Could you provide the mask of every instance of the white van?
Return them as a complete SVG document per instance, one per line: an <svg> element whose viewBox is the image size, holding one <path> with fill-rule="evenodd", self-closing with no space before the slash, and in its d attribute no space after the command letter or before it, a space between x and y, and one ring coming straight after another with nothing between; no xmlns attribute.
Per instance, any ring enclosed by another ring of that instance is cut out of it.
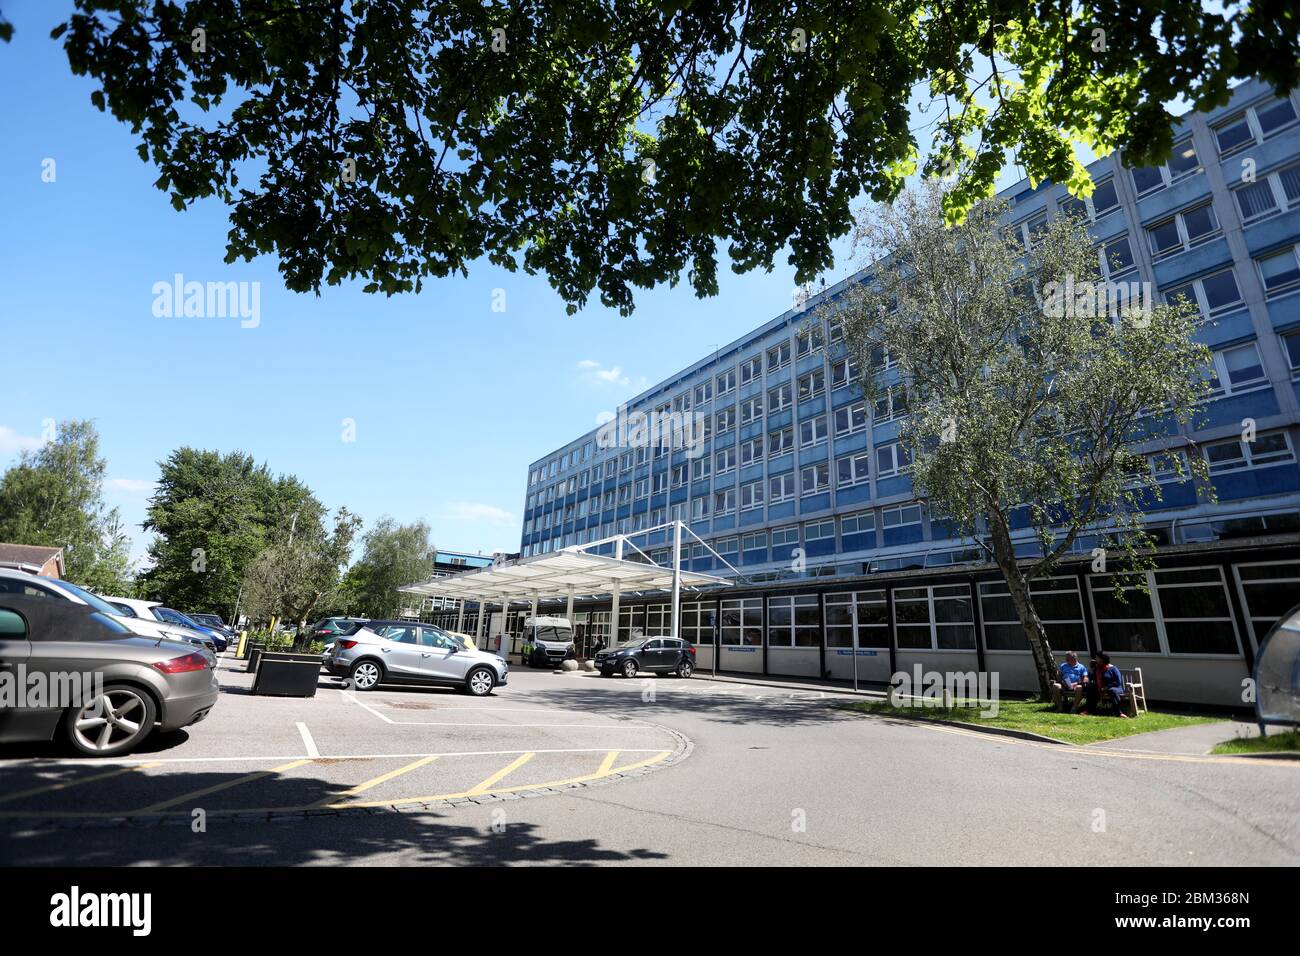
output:
<svg viewBox="0 0 1300 956"><path fill-rule="evenodd" d="M556 667L564 661L575 657L575 649L572 624L567 618L545 616L525 619L521 646L522 664L528 667Z"/></svg>

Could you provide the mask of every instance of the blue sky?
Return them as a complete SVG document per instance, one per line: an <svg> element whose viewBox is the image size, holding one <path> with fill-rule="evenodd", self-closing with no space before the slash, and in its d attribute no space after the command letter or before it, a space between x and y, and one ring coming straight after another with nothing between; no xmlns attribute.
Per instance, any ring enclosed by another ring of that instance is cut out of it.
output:
<svg viewBox="0 0 1300 956"><path fill-rule="evenodd" d="M63 3L6 2L16 34L0 51L0 242L0 318L8 345L0 404L0 470L39 441L44 419L94 418L108 465L105 499L119 508L141 556L148 538L139 528L159 462L180 445L250 452L274 471L297 474L329 508L346 505L370 523L382 515L429 521L439 547L472 550L517 549L528 463L595 425L597 415L788 308L794 283L790 267L738 277L724 270L719 297L699 301L685 285L641 294L631 319L594 305L571 318L544 278L514 274L478 262L467 279L431 280L421 294L390 298L363 294L358 283L326 288L319 297L285 292L271 258L225 266L226 209L213 201L178 214L153 184L158 172L137 157L131 131L89 104L92 80L71 76L61 46L47 36L65 11ZM180 272L187 280L261 282L261 323L242 329L237 319L156 318L151 286ZM356 442L342 441L344 418L356 421ZM506 312L490 308L497 287L506 291ZM45 159L55 160L55 182L41 181Z"/></svg>

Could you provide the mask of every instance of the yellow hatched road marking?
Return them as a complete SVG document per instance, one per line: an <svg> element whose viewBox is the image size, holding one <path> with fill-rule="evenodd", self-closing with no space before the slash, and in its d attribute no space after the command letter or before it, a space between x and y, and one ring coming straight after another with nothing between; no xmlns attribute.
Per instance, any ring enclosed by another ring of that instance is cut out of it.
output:
<svg viewBox="0 0 1300 956"><path fill-rule="evenodd" d="M606 775L611 771L615 759L616 759L620 751L610 751L602 762L597 772L598 775Z"/></svg>
<svg viewBox="0 0 1300 956"><path fill-rule="evenodd" d="M522 755L505 767L490 776L466 792L469 795L477 795L485 793L495 784L531 760L535 753L529 752Z"/></svg>
<svg viewBox="0 0 1300 956"><path fill-rule="evenodd" d="M375 787L426 765L438 759L438 755L429 755L404 766L366 781L342 793L325 798L322 803L331 802L335 800L348 798L365 792Z"/></svg>
<svg viewBox="0 0 1300 956"><path fill-rule="evenodd" d="M39 786L0 797L0 803L12 801L26 797L45 793L59 791L84 784L97 782L135 771L157 766L159 762L149 762L77 779Z"/></svg>
<svg viewBox="0 0 1300 956"><path fill-rule="evenodd" d="M346 804L347 808L357 808L401 805L457 799L473 796L479 796L567 786L594 780L658 763L669 756L672 751L663 751L652 757L616 768L602 769L590 774L542 783L490 789L459 792L372 802L357 802Z"/></svg>
<svg viewBox="0 0 1300 956"><path fill-rule="evenodd" d="M202 797L276 774L286 772L312 762L310 759L300 759L268 770L251 773L237 778L184 794L180 796L146 807L130 813L154 813Z"/></svg>

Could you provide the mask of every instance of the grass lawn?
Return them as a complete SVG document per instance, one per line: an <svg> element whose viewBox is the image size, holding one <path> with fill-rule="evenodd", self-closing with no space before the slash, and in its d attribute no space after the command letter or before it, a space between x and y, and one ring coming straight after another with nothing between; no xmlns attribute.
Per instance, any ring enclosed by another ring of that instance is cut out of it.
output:
<svg viewBox="0 0 1300 956"><path fill-rule="evenodd" d="M1274 752L1300 751L1300 733L1293 731L1280 734L1275 734L1264 737L1255 736L1239 738L1217 744L1211 752L1217 754L1244 754Z"/></svg>
<svg viewBox="0 0 1300 956"><path fill-rule="evenodd" d="M1122 719L1107 715L1099 716L1073 714L1057 712L1048 704L1037 701L1001 701L996 716L982 716L979 707L894 707L885 701L869 701L845 705L850 709L872 714L894 715L911 718L949 720L981 726L1027 731L1075 744L1085 744L1118 738L1135 734L1226 720L1222 717L1172 714L1148 712L1138 718Z"/></svg>

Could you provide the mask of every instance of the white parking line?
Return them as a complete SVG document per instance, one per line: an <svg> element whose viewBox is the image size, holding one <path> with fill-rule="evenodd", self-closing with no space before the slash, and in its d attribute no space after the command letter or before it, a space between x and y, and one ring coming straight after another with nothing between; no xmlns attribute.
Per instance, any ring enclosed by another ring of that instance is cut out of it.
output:
<svg viewBox="0 0 1300 956"><path fill-rule="evenodd" d="M310 732L304 722L297 722L296 726L302 738L306 752L309 757L316 758L320 756L318 749Z"/></svg>
<svg viewBox="0 0 1300 956"><path fill-rule="evenodd" d="M506 729L542 728L553 729L607 729L658 730L655 726L625 723L590 724L558 723L461 722L429 721L396 721L366 704L349 693L345 692L341 696L359 706L388 724L402 726L429 726ZM471 711L476 708L463 708ZM495 711L484 711L490 713Z"/></svg>
<svg viewBox="0 0 1300 956"><path fill-rule="evenodd" d="M345 699L361 707L382 720L390 724L397 723L385 715L377 711L368 705L362 702L349 692L344 692L340 695Z"/></svg>

